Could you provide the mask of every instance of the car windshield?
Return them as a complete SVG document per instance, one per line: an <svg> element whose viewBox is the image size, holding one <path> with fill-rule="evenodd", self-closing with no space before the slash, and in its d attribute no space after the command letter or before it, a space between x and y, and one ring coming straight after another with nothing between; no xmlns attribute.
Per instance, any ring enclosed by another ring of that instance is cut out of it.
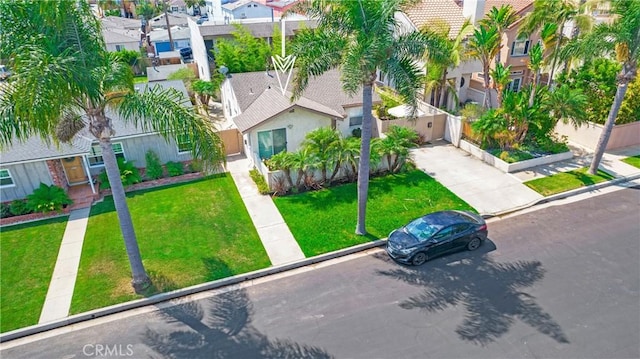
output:
<svg viewBox="0 0 640 359"><path fill-rule="evenodd" d="M418 218L406 225L405 228L406 232L410 234L420 241L422 242L430 238L434 234L442 227L440 226L427 223L423 218Z"/></svg>

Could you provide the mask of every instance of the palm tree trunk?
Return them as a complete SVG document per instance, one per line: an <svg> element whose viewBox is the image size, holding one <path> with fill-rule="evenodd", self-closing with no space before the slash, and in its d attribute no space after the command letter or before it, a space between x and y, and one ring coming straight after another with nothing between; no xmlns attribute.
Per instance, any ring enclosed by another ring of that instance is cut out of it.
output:
<svg viewBox="0 0 640 359"><path fill-rule="evenodd" d="M484 101L484 107L487 109L491 107L491 99L490 88L489 81L490 83L489 76L489 67L487 64L484 69L483 79L484 79L485 96Z"/></svg>
<svg viewBox="0 0 640 359"><path fill-rule="evenodd" d="M372 131L372 82L363 85L363 117L361 137L361 145L359 166L358 175L358 210L356 230L356 234L361 235L367 234L366 227L366 207L368 194L370 165L370 147Z"/></svg>
<svg viewBox="0 0 640 359"><path fill-rule="evenodd" d="M132 274L132 285L136 293L140 293L150 286L151 282L143 265L131 217L126 200L124 188L121 180L116 158L112 148L112 145L109 137L103 137L99 139L99 143L102 150L102 156L104 161L105 169L110 184L116 210L127 253Z"/></svg>
<svg viewBox="0 0 640 359"><path fill-rule="evenodd" d="M559 37L556 43L553 55L552 67L551 68L549 77L547 83L547 85L550 89L553 83L553 78L557 61L559 49L562 42L564 26L564 22L560 25Z"/></svg>
<svg viewBox="0 0 640 359"><path fill-rule="evenodd" d="M442 108L444 107L446 94L446 82L448 71L445 69L443 72L443 76L441 80L440 89L440 95L439 102L437 107Z"/></svg>
<svg viewBox="0 0 640 359"><path fill-rule="evenodd" d="M590 166L589 171L590 174L595 175L596 174L604 153L616 119L620 108L628 87L628 80L623 78L618 85L615 97L609 114L604 126L604 128L595 150L594 157ZM622 71L622 77L625 73L624 65Z"/></svg>

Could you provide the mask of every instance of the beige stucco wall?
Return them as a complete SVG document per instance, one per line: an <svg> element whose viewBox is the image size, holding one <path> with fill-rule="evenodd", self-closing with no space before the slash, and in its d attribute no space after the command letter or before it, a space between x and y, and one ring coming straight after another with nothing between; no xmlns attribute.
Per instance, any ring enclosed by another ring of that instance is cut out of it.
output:
<svg viewBox="0 0 640 359"><path fill-rule="evenodd" d="M556 132L560 135L567 136L570 141L579 145L593 150L596 146L603 129L602 125L591 123L582 126L576 129L570 124L564 124L560 121L556 126ZM640 145L640 121L632 123L614 126L606 149L609 150L635 145Z"/></svg>

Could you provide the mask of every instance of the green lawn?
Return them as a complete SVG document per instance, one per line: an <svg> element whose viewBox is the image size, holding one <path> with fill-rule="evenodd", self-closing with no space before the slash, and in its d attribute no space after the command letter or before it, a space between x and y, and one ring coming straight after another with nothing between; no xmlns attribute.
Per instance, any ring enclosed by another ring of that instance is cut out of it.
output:
<svg viewBox="0 0 640 359"><path fill-rule="evenodd" d="M312 256L348 247L387 236L392 230L406 224L409 220L431 212L447 209L473 210L470 206L432 178L421 171L413 171L408 173L375 178L370 183L367 211L367 224L368 236L358 236L354 234L357 220L357 187L355 183L347 184L313 192L274 198L275 203L306 256Z"/></svg>
<svg viewBox="0 0 640 359"><path fill-rule="evenodd" d="M66 227L68 216L24 224L0 228L0 250L1 254L0 271L0 288L1 306L0 331L5 332L24 327L37 324L44 302L62 239Z"/></svg>
<svg viewBox="0 0 640 359"><path fill-rule="evenodd" d="M630 165L640 168L640 155L636 155L636 156L629 157L622 160L624 162L625 162Z"/></svg>
<svg viewBox="0 0 640 359"><path fill-rule="evenodd" d="M566 172L559 173L549 176L525 182L524 184L544 196L547 196L598 183L610 180L615 177L599 169L597 175L591 175L587 173L588 167L582 168Z"/></svg>
<svg viewBox="0 0 640 359"><path fill-rule="evenodd" d="M227 174L192 182L154 189L127 193L128 201L144 264L154 283L154 287L148 294L176 289L267 267L271 264L231 177ZM112 199L108 197L105 201L94 206L90 216L71 309L73 314L138 298L131 288L129 266Z"/></svg>
<svg viewBox="0 0 640 359"><path fill-rule="evenodd" d="M135 76L133 79L134 84L143 83L147 83L148 81L148 79L146 75L141 75L143 76Z"/></svg>

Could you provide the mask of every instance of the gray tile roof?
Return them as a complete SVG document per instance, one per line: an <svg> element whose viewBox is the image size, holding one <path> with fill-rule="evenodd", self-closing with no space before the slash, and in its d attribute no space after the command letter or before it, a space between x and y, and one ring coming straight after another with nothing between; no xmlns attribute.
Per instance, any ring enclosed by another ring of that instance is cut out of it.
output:
<svg viewBox="0 0 640 359"><path fill-rule="evenodd" d="M62 143L57 146L52 143L47 144L47 142L38 136L33 136L23 141L19 141L15 140L11 146L0 151L0 164L4 165L13 163L61 158L85 154L89 152L94 138L85 127L76 135L70 144ZM135 127L134 125L123 121L112 111L106 109L106 116L114 120L112 123L116 134L111 139L115 140L145 133L151 133ZM142 91L148 86L160 86L165 89L170 88L174 88L183 93L187 99L188 97L186 89L182 81L176 80L171 81L164 81L146 85L142 84L135 85L136 91ZM185 105L191 108L191 104L188 100Z"/></svg>
<svg viewBox="0 0 640 359"><path fill-rule="evenodd" d="M141 29L141 21L132 19L115 16L108 16L101 19L102 28L130 29Z"/></svg>
<svg viewBox="0 0 640 359"><path fill-rule="evenodd" d="M140 42L140 32L135 30L114 29L110 28L103 28L102 33L106 44L111 44L136 43Z"/></svg>
<svg viewBox="0 0 640 359"><path fill-rule="evenodd" d="M239 130L243 132L279 114L289 110L295 107L301 107L316 112L322 113L335 118L344 118L343 114L331 108L304 97L300 98L292 103L290 100L292 94L286 91L284 96L278 87L272 87L264 90L247 109L233 119Z"/></svg>
<svg viewBox="0 0 640 359"><path fill-rule="evenodd" d="M336 117L342 118L346 117L346 108L360 106L362 105L362 94L359 90L353 97L343 91L339 70L331 70L317 78L311 78L307 87L301 98L294 103L290 101L291 94L287 92L283 96L276 75L274 71L270 71L269 75L265 72L258 72L231 74L229 79L239 106L241 113L233 119L240 130L245 131L265 121L295 105ZM379 95L374 92L373 99L374 103L380 101ZM280 77L284 84L287 78ZM291 82L288 89L291 89Z"/></svg>

